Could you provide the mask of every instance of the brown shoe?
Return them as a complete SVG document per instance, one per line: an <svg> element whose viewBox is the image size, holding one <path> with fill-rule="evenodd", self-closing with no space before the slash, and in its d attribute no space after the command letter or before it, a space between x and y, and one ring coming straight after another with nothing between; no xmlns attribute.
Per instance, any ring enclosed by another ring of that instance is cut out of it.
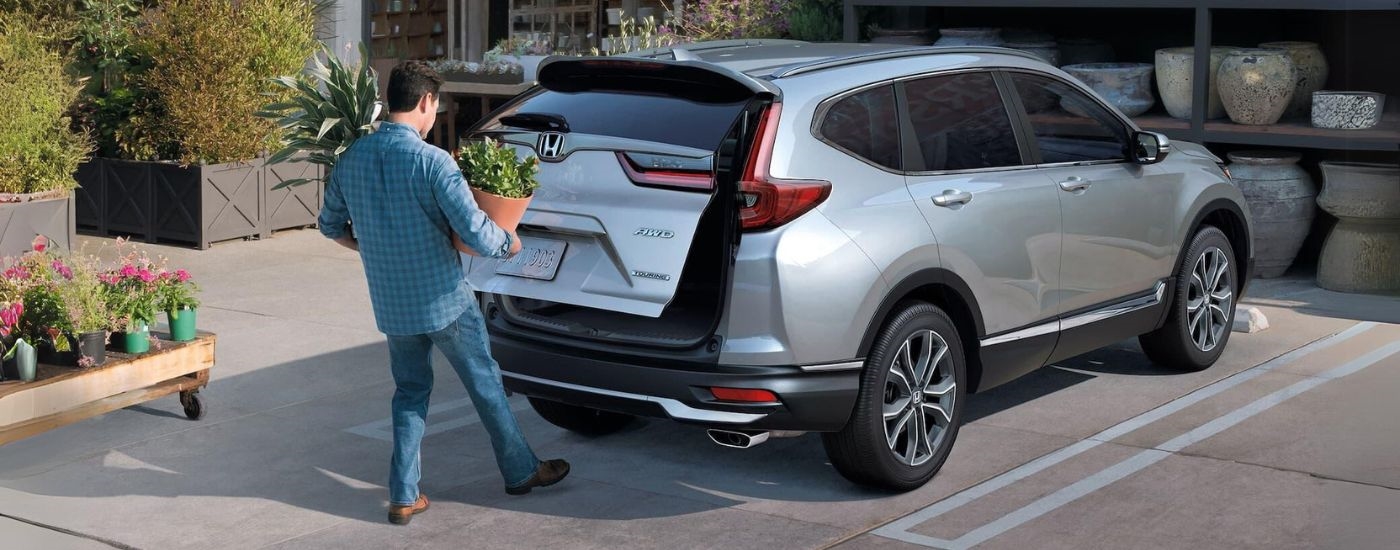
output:
<svg viewBox="0 0 1400 550"><path fill-rule="evenodd" d="M570 464L562 459L551 459L540 463L535 473L521 485L514 487L506 487L506 492L511 495L522 495L530 492L533 488L553 485L567 476L570 470Z"/></svg>
<svg viewBox="0 0 1400 550"><path fill-rule="evenodd" d="M398 525L405 525L409 524L413 516L426 511L429 507L429 501L425 495L420 494L414 505L390 505L388 513L388 522Z"/></svg>

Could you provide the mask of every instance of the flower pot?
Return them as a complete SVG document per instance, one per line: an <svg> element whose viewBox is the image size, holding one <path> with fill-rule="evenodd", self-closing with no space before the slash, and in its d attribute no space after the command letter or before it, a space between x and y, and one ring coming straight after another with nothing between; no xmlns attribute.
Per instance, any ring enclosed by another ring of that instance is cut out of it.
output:
<svg viewBox="0 0 1400 550"><path fill-rule="evenodd" d="M36 346L38 362L46 364L62 366L76 366L78 362L78 341L73 335L64 333L60 337L65 339L68 345L68 351L59 351L50 343L46 341L42 341Z"/></svg>
<svg viewBox="0 0 1400 550"><path fill-rule="evenodd" d="M181 342L194 340L196 336L197 314L197 309L191 309L186 308L178 310L166 312L168 319L172 341Z"/></svg>
<svg viewBox="0 0 1400 550"><path fill-rule="evenodd" d="M9 379L24 382L32 382L37 376L37 354L35 348L23 340L19 340L14 344L13 355L3 361L3 368L0 374L0 380Z"/></svg>
<svg viewBox="0 0 1400 550"><path fill-rule="evenodd" d="M1004 43L1000 28L942 28L938 30L941 37L933 44L937 46L999 46Z"/></svg>
<svg viewBox="0 0 1400 550"><path fill-rule="evenodd" d="M1228 154L1232 178L1243 194L1254 221L1256 276L1263 278L1271 278L1283 275L1292 263L1310 231L1315 212L1316 186L1307 172L1297 165L1301 154L1283 151L1236 151Z"/></svg>
<svg viewBox="0 0 1400 550"><path fill-rule="evenodd" d="M148 352L150 347L149 338L149 326L143 322L133 322L129 326L127 331L121 333L120 342L122 351L129 354L140 354Z"/></svg>
<svg viewBox="0 0 1400 550"><path fill-rule="evenodd" d="M1146 63L1090 63L1064 66L1063 70L1081 80L1115 107L1130 117L1139 115L1149 110L1155 103L1151 82L1154 66Z"/></svg>
<svg viewBox="0 0 1400 550"><path fill-rule="evenodd" d="M1270 42L1259 44L1260 48L1281 50L1286 52L1295 65L1296 74L1294 94L1285 113L1286 117L1298 117L1308 115L1312 102L1312 94L1325 86L1329 73L1329 67L1325 57L1318 44L1312 42L1284 41L1282 42Z"/></svg>
<svg viewBox="0 0 1400 550"><path fill-rule="evenodd" d="M1155 64L1155 72L1158 90L1162 102L1170 116L1181 119L1190 119L1192 111L1195 52L1194 47L1162 48L1156 51ZM1208 104L1206 119L1217 119L1227 116L1219 92L1217 73L1221 64L1232 48L1222 47L1211 47L1208 87Z"/></svg>
<svg viewBox="0 0 1400 550"><path fill-rule="evenodd" d="M1035 55L1053 66L1059 67L1060 63L1060 55L1058 43L1052 40L1046 41L1006 42L1003 47L1024 51Z"/></svg>
<svg viewBox="0 0 1400 550"><path fill-rule="evenodd" d="M1318 265L1318 285L1324 288L1341 292L1390 293L1400 292L1400 168L1393 164L1321 162L1324 184L1316 203L1325 211L1338 218L1338 223L1325 240Z"/></svg>
<svg viewBox="0 0 1400 550"><path fill-rule="evenodd" d="M533 198L520 199L504 197L486 192L475 188L470 188L473 196L478 205L498 227L513 234ZM470 255L477 256L472 252L466 252Z"/></svg>
<svg viewBox="0 0 1400 550"><path fill-rule="evenodd" d="M98 366L104 364L106 359L106 348L108 336L107 331L97 331L93 332L86 332L78 334L78 342L79 362L85 357L91 361L92 366Z"/></svg>
<svg viewBox="0 0 1400 550"><path fill-rule="evenodd" d="M1222 61L1217 78L1222 102L1231 120L1239 124L1254 125L1270 125L1278 122L1289 106L1296 86L1296 70L1292 61L1285 51L1276 49L1243 49L1233 51Z"/></svg>

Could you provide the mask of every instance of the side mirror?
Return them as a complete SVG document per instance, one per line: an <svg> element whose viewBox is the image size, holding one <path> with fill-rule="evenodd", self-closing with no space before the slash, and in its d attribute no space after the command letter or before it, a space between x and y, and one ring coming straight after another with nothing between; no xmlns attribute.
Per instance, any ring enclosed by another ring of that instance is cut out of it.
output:
<svg viewBox="0 0 1400 550"><path fill-rule="evenodd" d="M1165 159L1170 151L1171 147L1169 138L1159 133L1139 131L1133 134L1134 147L1132 159L1135 163L1144 165L1158 163Z"/></svg>

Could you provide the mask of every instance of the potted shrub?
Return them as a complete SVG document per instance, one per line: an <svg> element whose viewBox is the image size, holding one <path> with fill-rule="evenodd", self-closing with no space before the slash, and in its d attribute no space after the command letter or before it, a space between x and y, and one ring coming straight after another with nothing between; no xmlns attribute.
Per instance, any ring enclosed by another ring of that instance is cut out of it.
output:
<svg viewBox="0 0 1400 550"><path fill-rule="evenodd" d="M157 307L166 312L170 329L171 340L181 342L193 340L197 334L198 287L186 270L180 269L160 274L157 279Z"/></svg>
<svg viewBox="0 0 1400 550"><path fill-rule="evenodd" d="M73 234L73 214L70 193L75 186L73 173L90 152L91 142L87 135L72 129L66 111L78 95L80 86L65 71L65 63L54 38L33 16L15 11L0 11L0 99L0 161L0 256L18 255L28 250L31 239L37 234L52 235L60 245L69 245Z"/></svg>
<svg viewBox="0 0 1400 550"><path fill-rule="evenodd" d="M58 257L51 262L50 267L55 277L50 278L57 283L56 291L70 321L71 332L76 338L79 367L101 366L106 360L106 349L109 333L118 324L111 315L108 305L108 291L93 264L94 259L71 254L68 258Z"/></svg>
<svg viewBox="0 0 1400 550"><path fill-rule="evenodd" d="M10 287L3 290L7 300L0 304L0 351L3 356L3 368L0 368L0 380L11 379L27 382L33 381L36 375L37 360L33 347L26 342L19 331L19 320L23 312L23 304L18 293Z"/></svg>
<svg viewBox="0 0 1400 550"><path fill-rule="evenodd" d="M135 97L119 131L109 131L98 125L115 123L109 116L95 116L88 127L97 136L129 137L115 148L120 157L97 160L79 171L78 223L81 228L103 234L140 235L151 241L158 239L185 242L206 248L214 241L267 235L275 229L313 225L321 204L318 188L272 190L280 180L315 176L316 166L307 162L269 168L261 157L267 151L283 148L275 124L255 116L270 95L279 102L290 94L269 85L270 78L299 71L320 44L316 39L316 3L303 0L181 0L146 9L140 17L112 23L132 25L131 49L141 55L140 69L127 77L127 92L100 95L92 103L122 105L122 97ZM95 10L89 7L79 11L84 15Z"/></svg>
<svg viewBox="0 0 1400 550"><path fill-rule="evenodd" d="M539 165L538 158L532 155L521 160L515 149L497 141L487 138L480 141L473 141L461 146L458 156L458 164L471 189L474 198L480 208L502 229L513 234L525 212L538 185L536 177ZM473 251L454 235L454 246L465 253L476 255Z"/></svg>

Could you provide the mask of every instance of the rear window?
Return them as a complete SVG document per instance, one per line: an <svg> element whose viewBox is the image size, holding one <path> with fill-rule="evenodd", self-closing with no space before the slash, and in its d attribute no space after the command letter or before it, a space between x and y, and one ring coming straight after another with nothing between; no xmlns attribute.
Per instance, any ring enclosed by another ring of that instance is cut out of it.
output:
<svg viewBox="0 0 1400 550"><path fill-rule="evenodd" d="M708 103L667 96L594 91L575 93L544 91L520 103L511 113L546 113L562 115L567 121L571 132L641 140L715 151L743 110L747 101L728 103Z"/></svg>

